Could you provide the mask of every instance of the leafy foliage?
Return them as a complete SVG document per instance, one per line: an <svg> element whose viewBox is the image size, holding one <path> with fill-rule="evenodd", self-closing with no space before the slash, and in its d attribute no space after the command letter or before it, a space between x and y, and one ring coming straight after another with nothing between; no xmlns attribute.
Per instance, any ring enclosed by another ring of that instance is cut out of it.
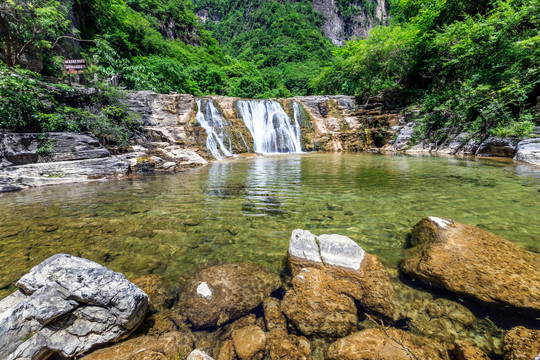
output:
<svg viewBox="0 0 540 360"><path fill-rule="evenodd" d="M52 132L74 131L79 132L89 132L106 144L117 145L126 145L134 132L138 131L141 123L127 112L127 107L119 101L119 94L113 89L106 87L99 93L82 100L74 106L66 106L59 102L59 98L82 97L68 86L47 84L38 74L17 67L9 69L0 65L0 128L15 131ZM52 144L43 147L43 151L47 151Z"/></svg>
<svg viewBox="0 0 540 360"><path fill-rule="evenodd" d="M422 119L424 133L455 133L465 131L478 135L526 136L540 120L538 113L533 111L533 105L540 92L540 40L538 30L540 26L540 0L498 0L475 2L435 0L398 0L393 7L394 22L387 28L380 27L373 30L368 39L350 42L343 48L336 51L337 61L323 72L314 83L321 92L354 94L359 96L384 94L388 98L397 96L422 104Z"/></svg>

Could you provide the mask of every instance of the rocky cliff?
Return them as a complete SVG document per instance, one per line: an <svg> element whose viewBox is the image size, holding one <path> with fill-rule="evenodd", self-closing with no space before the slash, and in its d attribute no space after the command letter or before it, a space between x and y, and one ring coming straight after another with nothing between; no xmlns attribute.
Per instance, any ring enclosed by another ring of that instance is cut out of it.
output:
<svg viewBox="0 0 540 360"><path fill-rule="evenodd" d="M325 17L323 28L324 34L336 45L342 45L344 41L360 37L366 37L373 26L386 23L388 14L388 4L386 0L351 1L335 0L313 0L313 5L314 9Z"/></svg>

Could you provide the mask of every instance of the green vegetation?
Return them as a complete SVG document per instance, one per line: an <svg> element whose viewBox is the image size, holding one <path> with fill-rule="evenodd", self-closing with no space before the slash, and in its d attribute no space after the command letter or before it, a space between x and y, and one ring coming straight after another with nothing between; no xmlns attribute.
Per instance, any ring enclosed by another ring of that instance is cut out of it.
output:
<svg viewBox="0 0 540 360"><path fill-rule="evenodd" d="M324 37L320 29L324 18L315 11L310 1L298 1L250 0L246 1L230 0L194 0L196 10L209 14L205 26L211 30L226 53L238 60L254 64L260 75L256 81L261 91L266 85L266 90L260 94L264 97L302 95L314 94L315 90L311 83L325 65L329 65L332 58L332 43Z"/></svg>
<svg viewBox="0 0 540 360"><path fill-rule="evenodd" d="M391 25L374 28L367 39L351 41L338 48L322 35L323 16L313 10L311 0L158 0L30 0L26 1L4 0L0 5L0 127L17 131L90 131L105 141L115 144L125 143L138 126L120 102L121 89L187 93L198 95L224 95L252 98L282 97L317 94L347 94L362 97L381 95L390 105L420 105L420 132L417 137L427 135L438 140L465 131L476 137L491 135L525 137L540 120L534 106L540 93L540 0L485 0L473 1L421 0L391 0ZM16 67L34 62L43 63L42 74L67 82L62 70L62 58L85 58L87 67L82 81L99 90L93 95L85 97L84 104L59 104L61 98L75 93L68 85L52 84L36 74ZM362 14L372 17L377 4L370 0L337 0L335 4L344 20ZM203 24L194 13L205 17ZM88 106L94 100L99 106Z"/></svg>
<svg viewBox="0 0 540 360"><path fill-rule="evenodd" d="M104 143L112 145L124 145L128 144L130 136L140 128L139 121L127 112L127 107L120 102L121 95L115 88L98 86L95 95L82 96L66 85L48 83L38 74L18 68L9 69L0 63L0 128L15 131L52 132L74 131L79 132L89 132ZM54 144L45 142L42 146L43 153L48 152ZM73 104L66 104L59 101L71 98L76 98Z"/></svg>
<svg viewBox="0 0 540 360"><path fill-rule="evenodd" d="M421 103L420 132L439 140L462 131L466 131L476 136L489 135L522 137L530 133L535 125L540 123L539 114L534 112L533 105L540 94L540 0L487 0L476 2L453 2L441 0L399 0L393 5L391 26L374 28L368 39L353 41L336 51L337 61L322 73L316 81L316 85L320 92L331 93L342 93L360 96L384 95L389 102Z"/></svg>

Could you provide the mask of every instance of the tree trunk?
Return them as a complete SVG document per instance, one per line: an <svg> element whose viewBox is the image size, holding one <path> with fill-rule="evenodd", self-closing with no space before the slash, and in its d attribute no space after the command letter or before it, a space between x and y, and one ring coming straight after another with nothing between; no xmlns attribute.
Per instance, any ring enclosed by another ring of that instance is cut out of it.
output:
<svg viewBox="0 0 540 360"><path fill-rule="evenodd" d="M12 39L8 28L5 22L4 18L2 14L0 14L0 26L2 29L5 35L6 51L5 49L6 63L8 67L14 67L12 50L13 43L13 39Z"/></svg>

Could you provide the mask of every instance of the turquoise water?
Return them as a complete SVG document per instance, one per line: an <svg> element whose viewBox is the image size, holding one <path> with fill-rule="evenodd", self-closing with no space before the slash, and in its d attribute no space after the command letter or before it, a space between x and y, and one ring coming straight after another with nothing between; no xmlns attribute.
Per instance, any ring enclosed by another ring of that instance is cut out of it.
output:
<svg viewBox="0 0 540 360"><path fill-rule="evenodd" d="M458 221L484 228L534 252L540 252L540 168L487 159L371 155L367 154L307 154L274 156L219 162L173 175L143 177L125 180L40 188L0 195L0 298L12 291L14 282L35 265L55 253L64 252L94 260L130 277L152 273L161 274L174 283L186 270L208 261L237 262L247 261L261 264L277 272L281 269L291 232L295 228L307 229L316 234L335 233L349 236L369 252L377 254L394 275L412 226L424 216L448 217Z"/></svg>

